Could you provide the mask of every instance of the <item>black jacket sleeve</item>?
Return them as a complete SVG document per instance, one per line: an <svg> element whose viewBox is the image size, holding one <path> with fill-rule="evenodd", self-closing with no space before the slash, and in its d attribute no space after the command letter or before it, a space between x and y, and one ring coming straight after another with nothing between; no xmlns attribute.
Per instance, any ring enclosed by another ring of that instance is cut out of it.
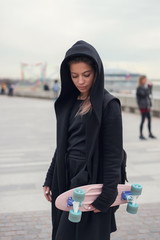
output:
<svg viewBox="0 0 160 240"><path fill-rule="evenodd" d="M55 152L53 156L52 161L46 175L45 181L43 187L45 186L49 186L51 188L52 183L53 175L54 170L56 161L56 154L57 150L55 150Z"/></svg>
<svg viewBox="0 0 160 240"><path fill-rule="evenodd" d="M95 208L100 210L102 212L107 212L108 209L116 199L118 193L117 188L117 186L120 180L121 169L122 157L122 152L123 148L122 143L122 123L121 110L119 102L115 100L112 100L108 105L104 111L103 116L102 122L103 140L103 185L102 192L99 196L92 204Z"/></svg>

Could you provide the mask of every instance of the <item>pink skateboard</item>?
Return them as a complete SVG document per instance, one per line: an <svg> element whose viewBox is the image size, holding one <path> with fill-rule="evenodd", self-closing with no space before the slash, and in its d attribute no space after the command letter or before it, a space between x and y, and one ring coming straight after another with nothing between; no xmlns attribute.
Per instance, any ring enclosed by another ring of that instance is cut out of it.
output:
<svg viewBox="0 0 160 240"><path fill-rule="evenodd" d="M69 220L73 222L79 222L81 218L82 212L91 211L93 211L92 203L101 193L103 185L101 184L93 184L91 185L87 185L76 188L65 192L58 196L55 202L56 207L61 210L65 211L69 211ZM111 207L116 206L123 204L128 203L127 208L127 212L134 214L136 214L138 209L138 205L136 202L136 200L141 193L142 191L142 186L138 184L134 184L130 185L119 184L118 187L118 193L117 197L115 201L111 206Z"/></svg>

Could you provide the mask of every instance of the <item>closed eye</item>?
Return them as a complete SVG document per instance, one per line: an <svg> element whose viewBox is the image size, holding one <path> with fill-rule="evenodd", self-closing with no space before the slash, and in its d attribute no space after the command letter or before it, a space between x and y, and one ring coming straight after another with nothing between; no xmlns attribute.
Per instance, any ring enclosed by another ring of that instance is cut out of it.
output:
<svg viewBox="0 0 160 240"><path fill-rule="evenodd" d="M77 78L79 76L72 76L74 75L70 76L73 78Z"/></svg>
<svg viewBox="0 0 160 240"><path fill-rule="evenodd" d="M88 75L84 75L84 77L89 77L90 75L89 73Z"/></svg>

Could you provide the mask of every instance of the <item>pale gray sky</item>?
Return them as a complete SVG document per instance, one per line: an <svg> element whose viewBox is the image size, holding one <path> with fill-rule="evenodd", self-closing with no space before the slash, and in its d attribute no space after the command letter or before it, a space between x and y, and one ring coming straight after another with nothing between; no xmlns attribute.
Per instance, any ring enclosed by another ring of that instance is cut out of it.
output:
<svg viewBox="0 0 160 240"><path fill-rule="evenodd" d="M60 64L67 49L71 46L78 40L84 40L89 42L96 48L100 55L104 64L105 68L121 68L133 72L145 73L150 78L160 78L160 0L66 0L0 0L0 30L1 34L0 41L0 77L20 77L20 63L24 62L32 64L40 62L48 62L48 75Z"/></svg>

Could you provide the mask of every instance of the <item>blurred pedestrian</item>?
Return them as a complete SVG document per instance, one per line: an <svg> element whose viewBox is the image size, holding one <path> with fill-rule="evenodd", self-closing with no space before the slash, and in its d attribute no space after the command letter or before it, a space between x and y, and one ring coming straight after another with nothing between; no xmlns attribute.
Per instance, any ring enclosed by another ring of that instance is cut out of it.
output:
<svg viewBox="0 0 160 240"><path fill-rule="evenodd" d="M44 87L43 85L44 91L49 91L49 87L47 83L44 83Z"/></svg>
<svg viewBox="0 0 160 240"><path fill-rule="evenodd" d="M6 90L7 86L5 82L2 82L1 87L1 94L4 95L6 94Z"/></svg>
<svg viewBox="0 0 160 240"><path fill-rule="evenodd" d="M52 240L110 240L110 233L116 231L115 214L117 207L110 207L117 197L117 186L120 180L122 156L122 126L121 109L119 100L111 95L108 91L104 89L104 76L103 65L100 57L95 48L89 44L83 41L78 41L68 50L64 59L61 65L61 93L55 103L55 107L57 123L57 146L50 166L48 170L44 184L44 194L47 200L52 202L52 217L53 229ZM55 206L55 200L58 195L68 190L79 186L97 183L102 183L103 187L102 192L90 206L93 211L83 213L81 222L77 223L73 223L68 220L68 212L58 210ZM108 98L112 100L107 104Z"/></svg>
<svg viewBox="0 0 160 240"><path fill-rule="evenodd" d="M55 80L54 83L53 88L54 96L54 100L56 100L58 98L59 94L60 86L59 88L58 80Z"/></svg>
<svg viewBox="0 0 160 240"><path fill-rule="evenodd" d="M144 75L143 75L139 77L139 82L136 93L137 101L140 110L141 116L140 130L140 134L139 138L142 140L146 140L146 139L143 134L143 127L146 117L148 120L148 127L149 137L152 138L157 138L152 134L151 127L151 108L152 104L151 100L152 90L152 85L151 83L147 84L147 77Z"/></svg>
<svg viewBox="0 0 160 240"><path fill-rule="evenodd" d="M13 96L14 88L13 84L9 84L8 87L8 96Z"/></svg>

